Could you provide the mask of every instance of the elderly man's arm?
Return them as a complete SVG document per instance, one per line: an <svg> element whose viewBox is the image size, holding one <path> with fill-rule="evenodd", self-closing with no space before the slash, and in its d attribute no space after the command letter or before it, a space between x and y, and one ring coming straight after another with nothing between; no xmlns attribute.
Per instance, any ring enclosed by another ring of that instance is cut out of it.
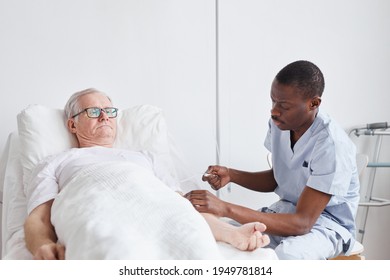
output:
<svg viewBox="0 0 390 280"><path fill-rule="evenodd" d="M40 205L33 210L27 218L24 226L25 234L25 239L27 247L33 255L35 259L64 259L65 254L65 250L64 246L57 244L57 237L53 226L50 219L53 200L50 200Z"/></svg>

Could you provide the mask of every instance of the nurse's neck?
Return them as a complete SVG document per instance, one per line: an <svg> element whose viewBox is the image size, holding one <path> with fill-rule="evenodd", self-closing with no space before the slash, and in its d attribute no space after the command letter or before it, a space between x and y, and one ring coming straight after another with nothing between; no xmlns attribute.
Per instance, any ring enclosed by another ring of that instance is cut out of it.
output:
<svg viewBox="0 0 390 280"><path fill-rule="evenodd" d="M296 138L294 135L294 132L292 131L290 131L290 146L291 150L294 150L294 147L296 143L299 139L301 137Z"/></svg>
<svg viewBox="0 0 390 280"><path fill-rule="evenodd" d="M290 140L291 148L293 151L293 149L295 145L298 141L312 125L314 123L315 117L316 119L318 112L318 108L311 117L309 117L308 121L304 123L299 128L292 130L290 130Z"/></svg>

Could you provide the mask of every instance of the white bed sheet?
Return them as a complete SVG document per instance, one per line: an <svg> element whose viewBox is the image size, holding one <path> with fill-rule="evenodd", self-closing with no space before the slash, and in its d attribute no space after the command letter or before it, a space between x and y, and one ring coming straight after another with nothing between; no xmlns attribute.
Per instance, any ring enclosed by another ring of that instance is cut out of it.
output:
<svg viewBox="0 0 390 280"><path fill-rule="evenodd" d="M23 224L26 217L26 201L24 191L23 179L37 161L48 153L48 144L44 143L48 138L47 134L37 133L34 129L41 129L42 124L24 120L29 130L33 129L33 133L28 130L26 138L26 130L22 131L19 124L19 131L10 134L2 159L0 174L2 177L0 182L3 186L3 208L2 231L2 259L32 259L31 253L25 247ZM186 165L174 143L167 132L165 122L161 110L152 106L142 105L127 111L118 120L119 126L118 131L119 135L117 145L119 147L132 148L129 143L135 143L138 149L148 147L166 158L166 163L173 166L172 173L180 179L191 177L192 173L185 169ZM22 114L22 118L26 117L41 118L42 112L53 121L45 131L50 134L51 142L59 141L57 149L62 149L72 141L70 137L65 138L65 144L61 147L63 139L63 130L53 135L50 126L53 125L58 126L61 121L60 115L61 111L36 105L26 109ZM217 246L221 259L277 259L275 252L271 249L261 248L252 252L242 252L227 244L218 242ZM192 188L198 186L195 179L192 185L186 182L186 186ZM155 139L149 140L151 134ZM123 128L130 125L130 129ZM18 124L21 121L19 115ZM136 139L134 135L140 135Z"/></svg>
<svg viewBox="0 0 390 280"><path fill-rule="evenodd" d="M22 168L20 161L20 146L17 132L12 132L9 137L3 155L3 159L7 161L3 168L4 176L1 181L3 188L3 205L2 228L2 259L31 259L31 255L25 246L23 226L24 221L27 215L25 194L24 196L22 177L23 177Z"/></svg>

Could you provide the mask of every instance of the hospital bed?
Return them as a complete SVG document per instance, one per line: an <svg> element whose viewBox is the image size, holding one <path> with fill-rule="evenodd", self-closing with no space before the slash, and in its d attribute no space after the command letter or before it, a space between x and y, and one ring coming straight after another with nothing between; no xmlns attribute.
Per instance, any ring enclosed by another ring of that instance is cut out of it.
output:
<svg viewBox="0 0 390 280"><path fill-rule="evenodd" d="M275 252L271 249L260 248L252 252L246 252L240 251L224 243L210 241L210 232L208 227L196 235L190 232L188 237L194 245L185 247L182 239L186 229L190 224L184 224L187 220L203 229L204 221L189 202L175 193L175 197L167 192L163 191L160 196L171 204L160 204L159 200L152 205L144 205L141 211L138 211L132 227L128 228L136 237L137 242L133 243L130 247L133 252L129 255L117 253L124 248L123 244L116 244L115 236L106 233L111 231L106 224L103 228L95 227L99 222L94 221L93 231L97 232L98 236L90 239L94 246L85 246L86 241L79 239L81 229L84 235L92 223L88 220L81 221L84 225L77 229L73 229L77 223L74 218L80 206L65 203L64 209L52 210L62 223L58 226L63 233L59 239L65 242L73 241L75 244L67 246L67 254L75 246L74 253L71 258L81 259L85 258L94 259L154 259L158 258L171 259L277 259ZM24 189L33 168L40 160L49 155L55 154L76 146L76 141L66 128L64 122L63 110L51 108L40 105L30 105L17 115L18 129L10 134L1 158L0 175L0 189L3 193L2 202L2 222L1 226L2 242L2 259L32 259L31 253L25 247L23 224L27 215L25 190ZM157 155L164 162L172 176L182 183L182 187L185 192L199 187L199 179L191 171L169 132L161 109L150 105L141 105L119 111L117 136L115 147L134 150L146 150ZM146 232L141 229L153 214L161 225ZM99 201L87 201L83 207L89 207L99 208ZM108 242L114 253L104 255L104 242ZM144 236L152 241L153 248L141 241ZM169 216L166 211L176 211L177 214ZM77 255L81 250L91 254ZM137 201L145 197L144 193ZM81 212L88 212L86 208ZM90 216L83 216L85 220Z"/></svg>

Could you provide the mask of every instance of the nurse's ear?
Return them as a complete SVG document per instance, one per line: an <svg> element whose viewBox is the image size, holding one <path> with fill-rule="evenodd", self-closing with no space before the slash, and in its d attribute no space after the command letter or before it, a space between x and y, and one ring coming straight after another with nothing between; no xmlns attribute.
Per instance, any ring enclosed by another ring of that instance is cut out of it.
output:
<svg viewBox="0 0 390 280"><path fill-rule="evenodd" d="M312 99L310 105L310 109L315 110L313 109L317 109L320 106L321 102L321 98L317 96L313 98Z"/></svg>

